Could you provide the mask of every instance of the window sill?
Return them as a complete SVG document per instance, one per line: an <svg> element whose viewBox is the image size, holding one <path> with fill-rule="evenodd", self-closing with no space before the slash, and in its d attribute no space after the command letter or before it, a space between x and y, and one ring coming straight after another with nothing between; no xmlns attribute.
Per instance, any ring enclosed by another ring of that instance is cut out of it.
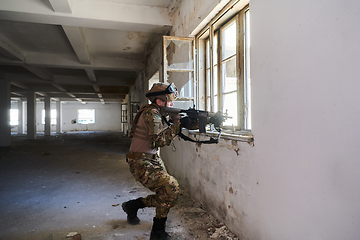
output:
<svg viewBox="0 0 360 240"><path fill-rule="evenodd" d="M252 131L248 131L242 130L244 131L238 131L222 130L220 138L222 139L239 141L243 142L247 142L251 145L253 146L254 144L254 138L252 133L250 132ZM217 137L219 133L216 131L211 131L204 133L200 133L199 130L188 130L189 134L189 135L200 136L204 136L216 138Z"/></svg>

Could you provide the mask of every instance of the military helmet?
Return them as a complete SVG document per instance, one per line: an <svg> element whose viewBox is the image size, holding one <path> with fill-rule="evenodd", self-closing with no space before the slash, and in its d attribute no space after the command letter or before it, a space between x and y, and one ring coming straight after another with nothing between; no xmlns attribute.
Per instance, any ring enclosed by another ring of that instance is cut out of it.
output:
<svg viewBox="0 0 360 240"><path fill-rule="evenodd" d="M154 83L152 87L148 93L147 92L146 97L152 102L154 102L157 98L162 100L165 101L171 101L176 100L177 96L177 90L176 86L172 83L171 84L167 83Z"/></svg>

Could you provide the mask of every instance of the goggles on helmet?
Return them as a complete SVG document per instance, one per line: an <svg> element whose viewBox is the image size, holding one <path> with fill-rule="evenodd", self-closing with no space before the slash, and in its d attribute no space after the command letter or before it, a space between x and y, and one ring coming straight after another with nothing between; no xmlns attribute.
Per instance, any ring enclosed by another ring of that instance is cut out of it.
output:
<svg viewBox="0 0 360 240"><path fill-rule="evenodd" d="M148 92L146 95L146 97L156 96L165 95L170 99L168 100L175 100L177 97L177 93L178 95L177 89L173 83L171 83L166 89L162 91L152 92Z"/></svg>

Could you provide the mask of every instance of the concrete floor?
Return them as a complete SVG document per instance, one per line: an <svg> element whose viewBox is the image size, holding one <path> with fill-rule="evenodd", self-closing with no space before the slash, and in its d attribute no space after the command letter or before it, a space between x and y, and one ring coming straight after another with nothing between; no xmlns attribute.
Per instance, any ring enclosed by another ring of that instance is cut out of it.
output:
<svg viewBox="0 0 360 240"><path fill-rule="evenodd" d="M48 136L39 136L34 140L27 140L25 135L12 134L12 147L0 148L0 240L55 240L66 239L66 235L70 232L78 232L84 240L129 239L149 239L150 232L155 211L152 207L139 211L141 224L136 226L129 225L126 221L126 215L121 208L121 203L128 200L149 194L148 190L134 180L125 161L125 155L131 142L119 132L70 132L70 133ZM194 201L183 191L178 207L171 211L168 218L167 231L177 239L208 239L216 229L216 221L201 208L201 204Z"/></svg>

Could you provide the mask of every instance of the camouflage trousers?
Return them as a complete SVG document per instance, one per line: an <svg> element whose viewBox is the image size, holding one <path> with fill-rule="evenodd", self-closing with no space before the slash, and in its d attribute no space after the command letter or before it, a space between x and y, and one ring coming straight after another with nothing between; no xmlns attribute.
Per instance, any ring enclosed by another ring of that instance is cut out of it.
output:
<svg viewBox="0 0 360 240"><path fill-rule="evenodd" d="M159 157L152 159L144 157L141 157L133 159L129 158L128 162L130 169L130 171L137 181L155 193L144 198L141 199L146 207L156 207L156 218L164 218L168 215L170 208L175 205L179 194L179 185L176 179L172 176L168 174L161 158Z"/></svg>

